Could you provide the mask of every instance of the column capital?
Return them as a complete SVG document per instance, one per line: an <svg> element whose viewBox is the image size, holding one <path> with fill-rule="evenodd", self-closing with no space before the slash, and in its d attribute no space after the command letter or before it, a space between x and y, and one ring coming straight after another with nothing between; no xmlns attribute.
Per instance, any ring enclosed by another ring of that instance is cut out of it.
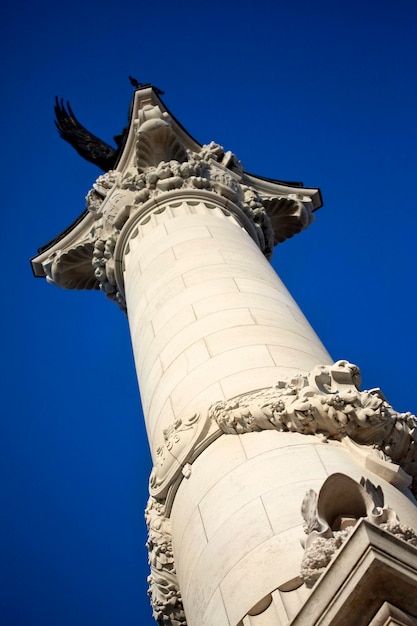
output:
<svg viewBox="0 0 417 626"><path fill-rule="evenodd" d="M70 289L101 289L124 309L126 304L116 282L114 250L121 231L128 221L137 219L143 212L157 210L160 203L178 195L217 198L223 207L227 201L232 214L235 206L251 222L250 233L267 258L271 258L274 246L308 227L313 219L313 212L321 206L320 190L304 188L301 183L288 183L259 177L245 172L238 158L215 142L204 145L198 144L169 112L153 89L148 88L136 90L132 106L130 122L123 150L115 169L99 176L86 196L86 210L74 223L50 243L39 249L39 254L31 260L35 276L44 277L51 283Z"/></svg>

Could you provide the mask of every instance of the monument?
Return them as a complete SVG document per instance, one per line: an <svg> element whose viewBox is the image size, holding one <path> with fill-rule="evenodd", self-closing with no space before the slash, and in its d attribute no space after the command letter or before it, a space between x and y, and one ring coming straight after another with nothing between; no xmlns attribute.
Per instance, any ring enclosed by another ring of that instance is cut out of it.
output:
<svg viewBox="0 0 417 626"><path fill-rule="evenodd" d="M321 203L320 190L248 174L234 154L213 143L201 147L163 105L159 90L138 84L132 103L129 124L115 151L100 156L103 169L112 168L97 179L87 197L87 208L77 221L32 259L33 274L68 289L100 289L127 313L153 465L149 483L150 498L145 513L149 532L150 596L157 624L168 626L279 626L417 624L417 420L412 414L395 412L379 389L360 391L360 369L347 361L333 361L269 262L274 246L308 227ZM74 133L81 132L73 113L58 104L58 126L63 134L67 123Z"/></svg>

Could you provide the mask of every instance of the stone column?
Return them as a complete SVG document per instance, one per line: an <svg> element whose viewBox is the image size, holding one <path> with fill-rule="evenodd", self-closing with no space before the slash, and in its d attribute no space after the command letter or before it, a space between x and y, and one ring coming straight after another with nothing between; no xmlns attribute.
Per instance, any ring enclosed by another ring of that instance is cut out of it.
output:
<svg viewBox="0 0 417 626"><path fill-rule="evenodd" d="M316 537L341 544L344 531L362 517L393 530L397 513L407 534L417 523L415 501L408 488L417 474L416 418L394 412L379 390L359 392L359 368L343 360L335 364L268 261L274 245L308 227L320 202L319 190L255 177L245 172L235 156L214 143L200 147L171 116L151 89L136 91L129 135L117 169L99 178L87 198L87 214L32 261L35 273L58 285L70 288L100 288L128 314L145 421L154 465L150 479L150 498L146 513L149 530L150 594L158 624L197 626L286 625L302 606L320 568L310 549ZM304 519L307 534L306 557L301 546Z"/></svg>
<svg viewBox="0 0 417 626"><path fill-rule="evenodd" d="M146 203L131 223L123 239L125 248L118 247L124 262L124 290L145 419L153 457L163 441L163 431L182 416L206 410L213 403L250 391L273 385L277 380L307 372L316 365L331 362L329 355L255 241L255 225L237 205L211 192L198 193L188 190L168 193L157 202Z"/></svg>

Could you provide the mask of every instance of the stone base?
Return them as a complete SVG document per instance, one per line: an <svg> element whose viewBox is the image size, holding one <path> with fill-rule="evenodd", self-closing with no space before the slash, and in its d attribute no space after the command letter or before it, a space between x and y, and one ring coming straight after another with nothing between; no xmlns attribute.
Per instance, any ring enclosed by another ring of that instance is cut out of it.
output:
<svg viewBox="0 0 417 626"><path fill-rule="evenodd" d="M290 622L291 626L385 626L392 625L417 626L417 549L396 537L363 520L327 570L314 587L308 599L294 619Z"/></svg>

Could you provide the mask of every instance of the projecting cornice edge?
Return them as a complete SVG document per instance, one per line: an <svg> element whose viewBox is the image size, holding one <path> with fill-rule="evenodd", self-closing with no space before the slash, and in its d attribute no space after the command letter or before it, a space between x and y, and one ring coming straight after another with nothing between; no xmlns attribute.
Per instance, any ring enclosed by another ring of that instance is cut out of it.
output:
<svg viewBox="0 0 417 626"><path fill-rule="evenodd" d="M237 157L213 142L202 147L183 127L167 109L151 87L135 91L128 131L123 151L115 169L99 177L87 197L87 211L71 226L49 244L40 249L40 253L31 262L34 274L60 286L73 289L103 289L107 292L113 279L103 275L104 268L113 253L115 242L123 226L143 204L153 198L158 200L176 190L193 190L204 193L215 193L235 203L263 230L260 247L269 259L274 246L308 227L313 219L313 212L322 205L319 189L301 187L301 183L287 183L264 178L245 172Z"/></svg>

